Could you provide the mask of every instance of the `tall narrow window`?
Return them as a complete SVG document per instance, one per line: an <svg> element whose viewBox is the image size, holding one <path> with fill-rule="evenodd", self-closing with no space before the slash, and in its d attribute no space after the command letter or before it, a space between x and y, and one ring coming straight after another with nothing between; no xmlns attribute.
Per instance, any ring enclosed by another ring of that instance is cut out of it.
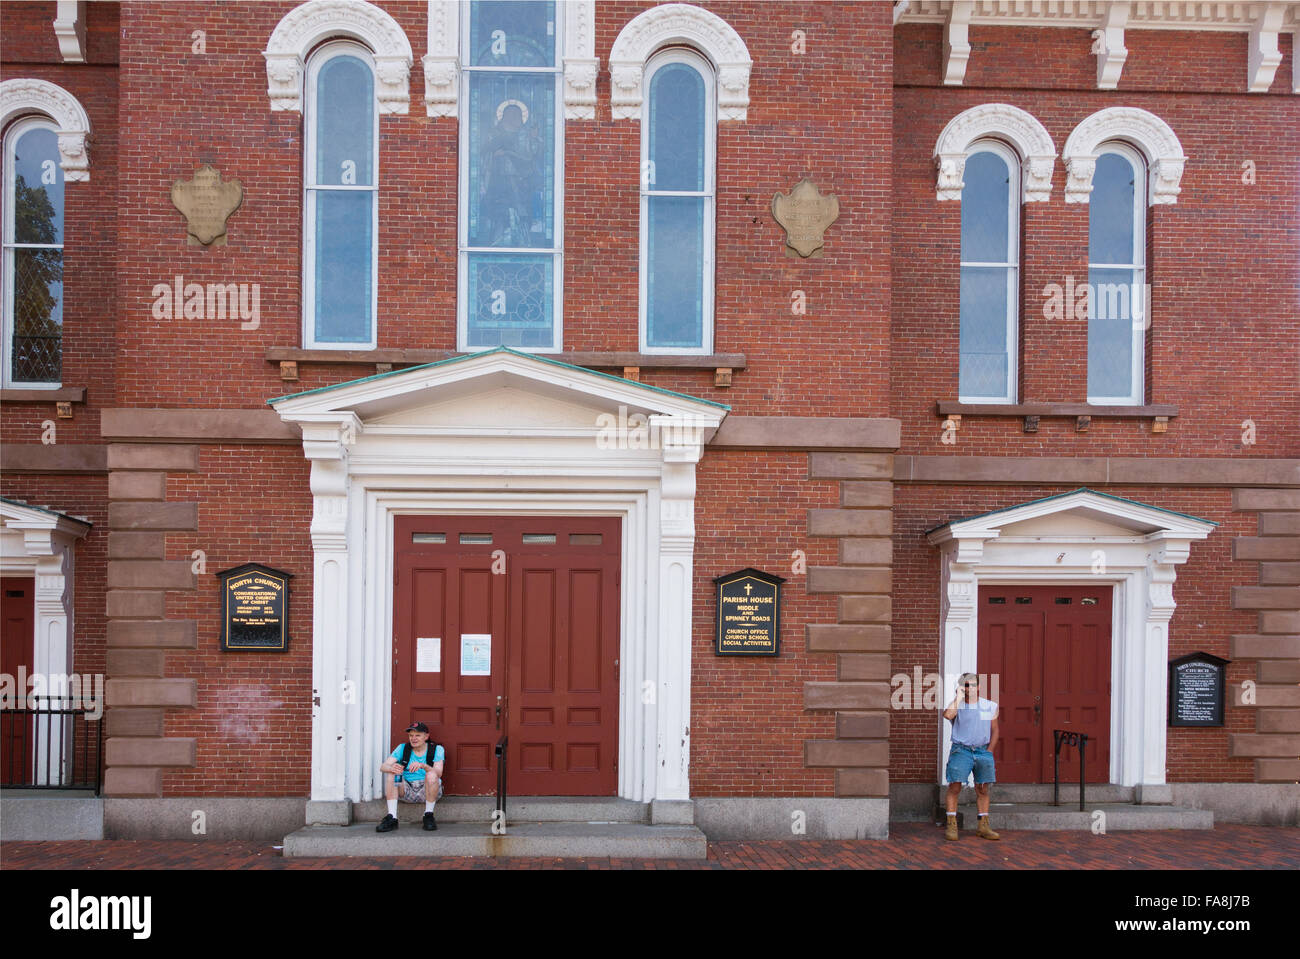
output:
<svg viewBox="0 0 1300 959"><path fill-rule="evenodd" d="M31 388L52 388L61 385L63 294L64 184L55 124L39 117L17 121L4 137L3 272L3 366L0 385Z"/></svg>
<svg viewBox="0 0 1300 959"><path fill-rule="evenodd" d="M460 339L463 349L474 350L503 345L546 351L561 349L563 126L556 115L562 77L556 47L562 32L557 3L508 0L474 0L463 17L462 54L465 111L460 140Z"/></svg>
<svg viewBox="0 0 1300 959"><path fill-rule="evenodd" d="M1089 204L1089 267L1088 402L1097 404L1140 405L1144 398L1144 353L1146 325L1144 196L1145 166L1138 152L1122 144L1105 144L1098 153Z"/></svg>
<svg viewBox="0 0 1300 959"><path fill-rule="evenodd" d="M311 57L306 78L305 152L304 309L304 341L308 348L374 348L377 344L375 323L377 256L378 113L375 100L373 59L369 51L357 44L341 42L324 45Z"/></svg>
<svg viewBox="0 0 1300 959"><path fill-rule="evenodd" d="M961 200L960 341L959 398L967 402L1015 402L1017 396L1016 355L1018 312L1019 163L1016 155L1001 143L982 140L972 145L965 164Z"/></svg>
<svg viewBox="0 0 1300 959"><path fill-rule="evenodd" d="M712 344L714 229L715 82L710 64L700 56L684 50L674 50L652 57L647 68L647 116L642 125L641 248L641 349L646 352L710 352Z"/></svg>

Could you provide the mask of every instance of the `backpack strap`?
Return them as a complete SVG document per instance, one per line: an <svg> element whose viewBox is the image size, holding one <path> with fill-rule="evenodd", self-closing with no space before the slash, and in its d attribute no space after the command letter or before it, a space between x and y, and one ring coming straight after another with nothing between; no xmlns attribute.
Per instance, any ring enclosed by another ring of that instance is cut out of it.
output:
<svg viewBox="0 0 1300 959"><path fill-rule="evenodd" d="M411 760L412 753L411 744L408 742L403 745L403 751L399 763L403 769L403 777Z"/></svg>

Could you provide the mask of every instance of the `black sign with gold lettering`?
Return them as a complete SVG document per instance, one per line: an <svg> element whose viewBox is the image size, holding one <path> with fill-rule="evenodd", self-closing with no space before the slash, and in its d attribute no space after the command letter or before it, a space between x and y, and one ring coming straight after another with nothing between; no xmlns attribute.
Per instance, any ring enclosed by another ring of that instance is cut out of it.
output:
<svg viewBox="0 0 1300 959"><path fill-rule="evenodd" d="M290 574L257 563L249 563L217 573L221 583L221 644L223 650L283 651L287 649L288 637L287 615Z"/></svg>
<svg viewBox="0 0 1300 959"><path fill-rule="evenodd" d="M1204 652L1197 652L1169 662L1168 726L1224 726L1225 671L1228 661Z"/></svg>
<svg viewBox="0 0 1300 959"><path fill-rule="evenodd" d="M717 589L718 616L715 652L719 655L741 655L774 656L779 655L780 585L785 579L751 568L715 578Z"/></svg>

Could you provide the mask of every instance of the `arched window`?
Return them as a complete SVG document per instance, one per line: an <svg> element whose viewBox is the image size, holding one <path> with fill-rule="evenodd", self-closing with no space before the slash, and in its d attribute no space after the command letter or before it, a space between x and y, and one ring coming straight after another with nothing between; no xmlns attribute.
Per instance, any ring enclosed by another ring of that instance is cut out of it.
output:
<svg viewBox="0 0 1300 959"><path fill-rule="evenodd" d="M304 342L308 348L373 348L377 345L375 323L377 258L378 119L373 56L364 46L350 42L330 42L319 48L308 61L306 79L304 206L305 215L303 288Z"/></svg>
<svg viewBox="0 0 1300 959"><path fill-rule="evenodd" d="M708 352L712 351L715 175L715 79L708 61L693 52L676 48L654 56L647 66L648 120L642 124L642 159L640 263L640 347L644 352Z"/></svg>
<svg viewBox="0 0 1300 959"><path fill-rule="evenodd" d="M965 161L961 199L960 334L959 399L964 402L1016 402L1017 395L1018 290L1018 258L1020 187L1019 157L1000 141L982 140L971 144Z"/></svg>
<svg viewBox="0 0 1300 959"><path fill-rule="evenodd" d="M61 385L63 301L64 173L60 160L58 125L45 117L28 117L14 122L5 134L3 144L4 181L3 226L3 369L0 373L0 384L6 387L55 388Z"/></svg>
<svg viewBox="0 0 1300 959"><path fill-rule="evenodd" d="M1147 178L1143 157L1129 145L1112 141L1099 147L1089 200L1089 273L1088 400L1096 404L1141 405L1144 395L1144 350L1146 329L1144 187Z"/></svg>

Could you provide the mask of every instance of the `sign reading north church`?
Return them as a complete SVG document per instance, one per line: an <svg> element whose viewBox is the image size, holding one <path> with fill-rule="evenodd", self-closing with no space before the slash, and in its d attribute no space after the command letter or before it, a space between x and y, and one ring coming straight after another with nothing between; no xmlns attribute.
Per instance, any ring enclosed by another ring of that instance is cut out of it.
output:
<svg viewBox="0 0 1300 959"><path fill-rule="evenodd" d="M1171 661L1169 665L1169 726L1224 726L1225 667L1228 661L1204 652L1197 652Z"/></svg>
<svg viewBox="0 0 1300 959"><path fill-rule="evenodd" d="M718 619L715 651L719 655L758 655L775 656L779 654L780 585L785 579L750 568L716 578Z"/></svg>
<svg viewBox="0 0 1300 959"><path fill-rule="evenodd" d="M221 644L223 650L286 651L288 640L287 621L289 578L293 575L260 564L249 563L217 573L221 583Z"/></svg>

